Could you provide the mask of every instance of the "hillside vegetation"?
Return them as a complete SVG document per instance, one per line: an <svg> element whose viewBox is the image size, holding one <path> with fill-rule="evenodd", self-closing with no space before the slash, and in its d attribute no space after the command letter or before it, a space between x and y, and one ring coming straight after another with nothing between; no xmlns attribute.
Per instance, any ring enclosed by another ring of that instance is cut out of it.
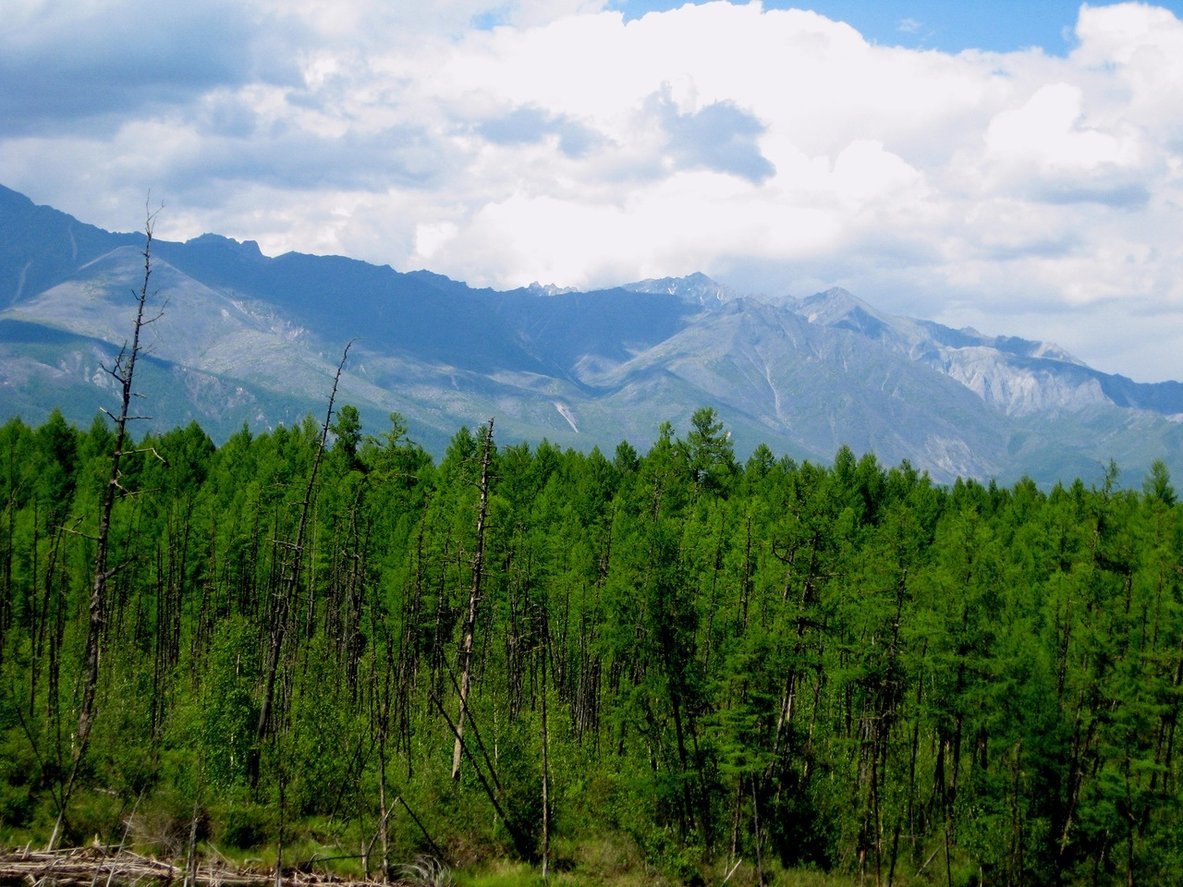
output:
<svg viewBox="0 0 1183 887"><path fill-rule="evenodd" d="M218 448L195 423L124 446L109 529L105 592L94 617L96 542L115 438L105 417L80 430L56 414L38 428L10 419L0 430L0 840L9 845L122 841L160 855L222 852L298 864L317 857L371 876L424 855L458 866L507 857L572 878L717 883L742 860L729 884L771 881L808 869L888 883L1163 883L1176 877L1183 859L1177 726L1183 691L1183 509L1160 462L1137 491L1119 489L1114 468L1103 485L936 485L905 463L890 469L841 449L830 466L778 458L765 446L737 465L726 430L708 408L681 431L664 424L648 453L622 442L613 453L496 443L495 426L459 430L439 463L407 439L400 417L370 436L349 405L333 412L326 444L318 421L256 434L243 430ZM98 664L88 713L88 637L96 623Z"/></svg>

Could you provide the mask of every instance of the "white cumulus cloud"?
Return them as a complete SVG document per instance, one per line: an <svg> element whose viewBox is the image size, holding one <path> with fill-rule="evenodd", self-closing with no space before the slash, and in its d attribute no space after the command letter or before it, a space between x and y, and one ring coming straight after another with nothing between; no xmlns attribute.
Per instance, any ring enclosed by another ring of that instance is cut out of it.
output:
<svg viewBox="0 0 1183 887"><path fill-rule="evenodd" d="M159 233L180 239L209 230L259 241L263 249L343 253L405 269L422 266L482 285L513 287L536 281L591 287L703 269L738 289L800 294L837 283L888 309L1008 333L1051 338L1098 366L1144 379L1183 378L1183 245L1183 23L1168 10L1139 2L1080 7L1069 54L922 51L875 44L848 25L804 9L767 9L759 3L704 2L628 20L605 0L340 0L268 0L249 8L230 2L152 6L141 0L14 0L0 43L0 181L98 225L132 229L148 188L166 202Z"/></svg>

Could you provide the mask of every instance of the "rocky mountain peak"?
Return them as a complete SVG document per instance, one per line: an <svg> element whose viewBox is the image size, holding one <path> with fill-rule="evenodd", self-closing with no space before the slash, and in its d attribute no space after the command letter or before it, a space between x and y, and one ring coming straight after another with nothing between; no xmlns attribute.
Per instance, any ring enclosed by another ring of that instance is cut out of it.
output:
<svg viewBox="0 0 1183 887"><path fill-rule="evenodd" d="M624 285L623 289L640 293L657 293L677 296L685 301L705 307L710 307L736 298L736 294L701 272L696 272L683 277L668 277L644 280Z"/></svg>
<svg viewBox="0 0 1183 887"><path fill-rule="evenodd" d="M223 249L245 258L258 259L264 258L257 241L252 240L238 241L228 237L212 233L204 233L187 241L184 245L202 249Z"/></svg>
<svg viewBox="0 0 1183 887"><path fill-rule="evenodd" d="M877 338L893 325L893 318L880 312L869 304L841 287L835 287L798 300L794 308L812 323L833 327L850 329Z"/></svg>

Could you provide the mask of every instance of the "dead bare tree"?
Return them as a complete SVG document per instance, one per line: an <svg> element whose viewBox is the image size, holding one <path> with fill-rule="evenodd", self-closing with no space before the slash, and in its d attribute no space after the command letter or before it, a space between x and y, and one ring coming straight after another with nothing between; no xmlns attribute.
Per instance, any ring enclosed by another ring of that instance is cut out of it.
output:
<svg viewBox="0 0 1183 887"><path fill-rule="evenodd" d="M257 784L260 750L270 730L279 662L290 610L295 599L301 571L303 555L319 468L324 454L333 414L336 395L344 365L353 342L349 341L345 348L335 374L317 450L308 478L300 508L294 540L287 544L288 556L278 593L267 657L263 691L256 728L255 742L249 764L249 773L253 784Z"/></svg>
<svg viewBox="0 0 1183 887"><path fill-rule="evenodd" d="M93 576L88 611L88 625L82 682L82 693L70 770L62 791L57 819L49 843L49 850L55 849L60 839L67 806L79 772L80 765L87 752L95 715L95 700L99 674L108 583L121 566L110 564L110 527L116 501L126 491L121 483L121 464L126 452L128 422L146 417L131 414L134 372L141 349L141 336L144 329L162 315L147 317L152 269L152 247L156 212L147 211L144 229L143 274L141 286L132 292L136 305L131 341L123 345L112 366L103 368L117 383L120 393L120 404L117 416L103 407L102 411L113 421L115 432L109 475L101 496Z"/></svg>
<svg viewBox="0 0 1183 887"><path fill-rule="evenodd" d="M468 608L462 636L459 657L460 674L459 695L459 709L456 722L451 779L459 779L463 747L462 739L471 677L471 662L478 605L482 592L485 523L487 511L489 483L489 473L493 440L494 419L490 418L483 436L481 471L476 529L475 551L472 562L472 577Z"/></svg>

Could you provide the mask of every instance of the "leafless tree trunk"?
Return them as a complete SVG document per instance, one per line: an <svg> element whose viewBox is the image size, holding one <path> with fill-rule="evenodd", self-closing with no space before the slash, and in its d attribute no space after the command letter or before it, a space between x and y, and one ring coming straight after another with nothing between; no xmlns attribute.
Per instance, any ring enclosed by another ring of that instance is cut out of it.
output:
<svg viewBox="0 0 1183 887"><path fill-rule="evenodd" d="M471 661L478 604L481 596L483 573L484 536L489 484L489 471L493 441L494 418L490 418L484 434L481 469L480 494L476 526L475 552L473 558L471 590L466 620L464 625L460 651L460 664L459 709L456 725L451 778L456 781L459 777L463 748L462 738L471 678Z"/></svg>
<svg viewBox="0 0 1183 887"><path fill-rule="evenodd" d="M345 348L334 378L318 447L309 475L300 509L295 538L288 546L289 554L279 587L264 677L264 687L256 729L256 742L251 754L249 771L252 784L257 784L259 760L262 745L270 728L280 656L290 610L295 598L300 575L305 538L307 534L312 500L332 418L339 381L351 346L352 340Z"/></svg>
<svg viewBox="0 0 1183 887"><path fill-rule="evenodd" d="M136 300L136 312L130 345L125 342L112 367L104 369L118 384L121 396L118 416L102 409L115 423L115 437L108 480L102 492L88 619L88 628L84 659L85 667L72 764L61 798L61 805L49 845L54 850L61 835L66 808L79 771L79 766L87 751L95 714L95 698L99 675L101 647L108 582L119 568L110 564L110 526L115 503L123 489L121 482L121 462L127 440L127 423L140 417L131 414L134 370L140 351L142 329L160 316L145 318L152 268L151 258L155 213L148 213L145 224L144 269L141 287L132 293Z"/></svg>
<svg viewBox="0 0 1183 887"><path fill-rule="evenodd" d="M550 644L548 604L545 599L542 604L542 642L540 712L541 752L541 817L541 871L544 881L548 876L550 849L550 795L549 772L549 742L547 712L547 668Z"/></svg>

